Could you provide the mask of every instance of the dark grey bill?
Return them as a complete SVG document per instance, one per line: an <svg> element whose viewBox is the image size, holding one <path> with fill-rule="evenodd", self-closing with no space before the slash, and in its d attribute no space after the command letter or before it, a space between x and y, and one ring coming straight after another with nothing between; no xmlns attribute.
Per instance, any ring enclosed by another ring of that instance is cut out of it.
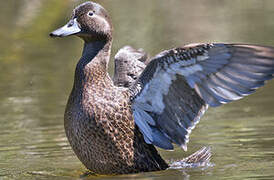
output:
<svg viewBox="0 0 274 180"><path fill-rule="evenodd" d="M67 24L60 28L54 31L49 34L52 37L63 37L73 35L78 33L82 31L81 30L78 25L78 23L76 19L76 18L74 19L69 21Z"/></svg>

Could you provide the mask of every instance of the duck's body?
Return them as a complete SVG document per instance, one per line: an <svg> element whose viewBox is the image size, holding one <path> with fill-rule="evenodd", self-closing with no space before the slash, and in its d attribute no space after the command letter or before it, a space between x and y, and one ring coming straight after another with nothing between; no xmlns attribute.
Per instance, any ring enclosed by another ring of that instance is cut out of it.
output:
<svg viewBox="0 0 274 180"><path fill-rule="evenodd" d="M145 68L137 80L126 80L127 88L115 86L107 71L112 41L112 26L108 14L99 4L88 2L77 7L73 12L72 18L67 25L51 33L51 36L61 37L75 34L85 41L84 50L76 68L73 88L68 101L65 113L65 131L74 152L85 166L93 172L101 174L118 174L160 170L166 169L168 165L160 156L153 145L166 149L173 149L172 143L178 144L185 150L191 131L196 125L208 106L218 106L252 93L257 88L273 77L274 69L274 49L270 47L247 45L219 44L196 44L165 51L154 57L146 67L141 65L139 70L133 73L139 75L142 69ZM208 160L208 155L199 154L188 159L203 159ZM116 83L121 82L118 77ZM129 74L124 72L123 76Z"/></svg>
<svg viewBox="0 0 274 180"><path fill-rule="evenodd" d="M130 95L128 90L115 86L107 71L107 63L109 59L110 48L111 41L106 43L94 42L85 45L82 57L79 61L76 68L74 85L68 101L64 117L66 134L73 149L76 154L86 167L94 172L99 174L130 173L142 171L152 171L165 169L168 167L158 154L154 146L145 143L142 135L135 125L130 105L129 97Z"/></svg>

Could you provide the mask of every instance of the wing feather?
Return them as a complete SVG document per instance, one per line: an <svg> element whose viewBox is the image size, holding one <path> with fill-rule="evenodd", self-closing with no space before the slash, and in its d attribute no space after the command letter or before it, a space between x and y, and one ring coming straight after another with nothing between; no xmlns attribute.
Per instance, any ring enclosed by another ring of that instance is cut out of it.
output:
<svg viewBox="0 0 274 180"><path fill-rule="evenodd" d="M199 120L206 110L208 106L216 107L241 98L254 92L259 87L264 85L265 81L273 78L274 70L274 48L270 47L244 44L204 44L188 45L184 47L172 49L161 53L154 57L144 70L134 85L129 89L132 95L132 105L135 121L144 135L146 142L150 143L165 149L173 149L172 143L176 143L186 150L186 144L189 140L189 135Z"/></svg>
<svg viewBox="0 0 274 180"><path fill-rule="evenodd" d="M114 60L115 64L115 68L114 72L113 81L115 86L123 87L127 88L131 86L142 72L145 69L148 56L142 49L137 50L130 46L125 46L119 50L115 56Z"/></svg>

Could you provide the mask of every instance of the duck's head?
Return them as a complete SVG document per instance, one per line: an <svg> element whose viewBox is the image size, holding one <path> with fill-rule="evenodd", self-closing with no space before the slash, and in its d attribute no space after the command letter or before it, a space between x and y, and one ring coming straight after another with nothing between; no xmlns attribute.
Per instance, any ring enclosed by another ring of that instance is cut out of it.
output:
<svg viewBox="0 0 274 180"><path fill-rule="evenodd" d="M51 38L52 37L64 37L72 35L75 35L81 38L87 43L95 41L110 41L112 38L112 25L108 14L106 10L100 5L96 3L92 2L85 2L74 9L71 18L67 24L60 28L50 33Z"/></svg>

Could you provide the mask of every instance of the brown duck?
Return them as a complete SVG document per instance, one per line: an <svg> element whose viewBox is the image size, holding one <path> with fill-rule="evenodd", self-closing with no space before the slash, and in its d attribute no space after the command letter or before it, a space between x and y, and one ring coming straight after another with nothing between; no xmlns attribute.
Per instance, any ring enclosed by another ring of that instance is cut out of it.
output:
<svg viewBox="0 0 274 180"><path fill-rule="evenodd" d="M107 71L111 48L113 28L108 14L102 6L92 2L85 2L74 9L70 21L64 26L49 34L53 37L61 37L76 35L85 41L82 56L76 66L74 84L65 111L65 131L73 150L82 163L90 170L99 174L112 174L133 173L168 169L168 165L159 155L154 145L167 150L173 149L173 144L177 144L186 151L190 133L206 110L208 106L216 107L241 98L252 93L259 87L264 85L265 81L273 78L274 68L274 48L263 46L244 44L225 44L221 43L205 44L193 44L165 51L153 57L147 65L137 66L141 69L135 71L135 66L123 71L125 66L134 56L130 50L118 53L116 59L122 58L126 60L120 70L116 66L115 86ZM120 81L122 86L129 88L118 87ZM134 79L125 79L130 77Z"/></svg>

